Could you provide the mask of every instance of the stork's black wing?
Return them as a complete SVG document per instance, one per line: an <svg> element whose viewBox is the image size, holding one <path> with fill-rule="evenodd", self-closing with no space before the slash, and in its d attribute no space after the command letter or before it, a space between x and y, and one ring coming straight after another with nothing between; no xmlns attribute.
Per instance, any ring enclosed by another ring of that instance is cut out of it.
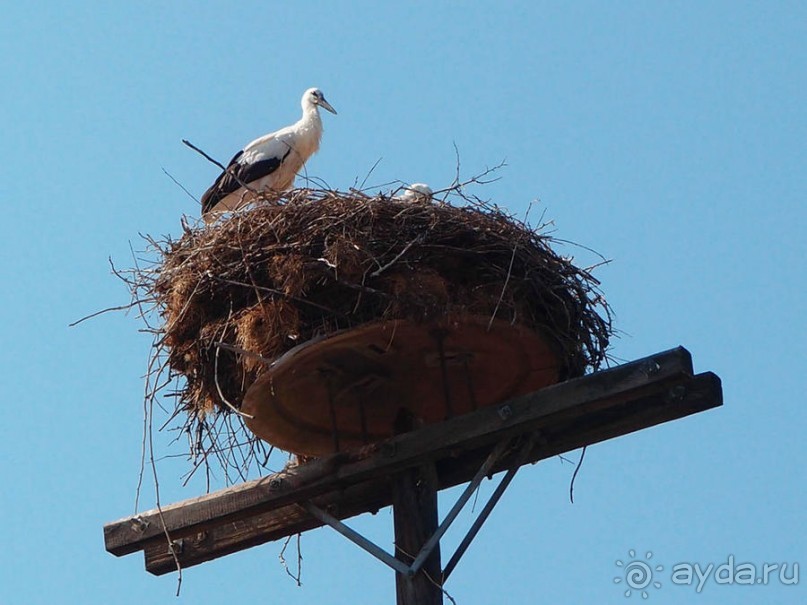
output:
<svg viewBox="0 0 807 605"><path fill-rule="evenodd" d="M216 206L223 198L239 189L243 184L247 184L266 176L276 171L288 155L289 151L281 158L275 157L263 159L249 164L244 164L237 162L243 154L243 149L233 157L226 170L222 172L213 184L203 195L201 199L202 207L202 214L206 213Z"/></svg>

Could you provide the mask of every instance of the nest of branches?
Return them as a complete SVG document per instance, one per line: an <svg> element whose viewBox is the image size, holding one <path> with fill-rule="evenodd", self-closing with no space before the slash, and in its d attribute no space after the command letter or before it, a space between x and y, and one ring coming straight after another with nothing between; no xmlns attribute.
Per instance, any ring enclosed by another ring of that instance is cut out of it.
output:
<svg viewBox="0 0 807 605"><path fill-rule="evenodd" d="M238 409L246 391L266 367L266 363L299 344L317 336L379 320L404 319L418 321L467 315L494 317L541 331L555 349L562 363L562 379L579 376L603 363L611 334L610 313L594 277L551 249L551 238L491 205L464 197L462 206L434 200L406 201L387 196L299 188L255 205L207 227L184 226L180 240L152 241L162 258L148 270L136 270L133 282L136 299L153 301L162 318L155 346L170 374L184 378L178 387L176 413L187 412L187 427L195 430L201 448L202 435L213 420Z"/></svg>

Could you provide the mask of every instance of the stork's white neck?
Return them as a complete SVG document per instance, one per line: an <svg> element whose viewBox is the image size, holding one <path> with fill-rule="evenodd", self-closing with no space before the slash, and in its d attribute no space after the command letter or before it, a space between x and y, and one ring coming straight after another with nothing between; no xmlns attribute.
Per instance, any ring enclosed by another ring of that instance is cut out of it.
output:
<svg viewBox="0 0 807 605"><path fill-rule="evenodd" d="M323 130L322 121L317 106L312 104L307 104L303 106L303 113L301 119L293 126L298 138L295 144L295 153L303 158L307 158L319 149L321 139ZM299 170L299 166L293 171Z"/></svg>
<svg viewBox="0 0 807 605"><path fill-rule="evenodd" d="M297 126L298 131L308 133L316 133L317 138L320 137L323 129L321 117L317 106L313 104L307 104L303 106L303 113L301 119L298 121Z"/></svg>

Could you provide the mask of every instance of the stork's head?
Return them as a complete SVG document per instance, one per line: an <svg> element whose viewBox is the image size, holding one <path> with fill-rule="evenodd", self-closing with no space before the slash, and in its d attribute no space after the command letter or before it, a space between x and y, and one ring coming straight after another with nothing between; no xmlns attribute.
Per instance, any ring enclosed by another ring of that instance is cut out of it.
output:
<svg viewBox="0 0 807 605"><path fill-rule="evenodd" d="M303 95L301 104L304 110L310 108L322 107L332 113L337 114L336 110L327 102L322 91L317 88L309 88Z"/></svg>

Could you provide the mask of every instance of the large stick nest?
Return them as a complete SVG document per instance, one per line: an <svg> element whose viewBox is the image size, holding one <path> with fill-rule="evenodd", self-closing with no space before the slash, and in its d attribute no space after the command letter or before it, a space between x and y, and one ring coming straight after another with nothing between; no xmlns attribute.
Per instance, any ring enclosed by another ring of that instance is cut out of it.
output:
<svg viewBox="0 0 807 605"><path fill-rule="evenodd" d="M154 301L164 321L156 344L171 374L185 377L179 389L177 409L189 412L190 424L203 423L212 412L229 412L238 407L247 389L266 367L265 362L316 336L378 320L405 319L423 321L447 316L480 315L506 320L541 331L558 353L562 363L561 379L579 376L602 364L611 333L610 314L593 276L550 249L551 239L494 207L476 200L460 207L437 201L405 201L390 197L319 190L297 189L237 213L208 227L185 227L181 239L155 242L162 258L151 270L136 272L136 296Z"/></svg>

